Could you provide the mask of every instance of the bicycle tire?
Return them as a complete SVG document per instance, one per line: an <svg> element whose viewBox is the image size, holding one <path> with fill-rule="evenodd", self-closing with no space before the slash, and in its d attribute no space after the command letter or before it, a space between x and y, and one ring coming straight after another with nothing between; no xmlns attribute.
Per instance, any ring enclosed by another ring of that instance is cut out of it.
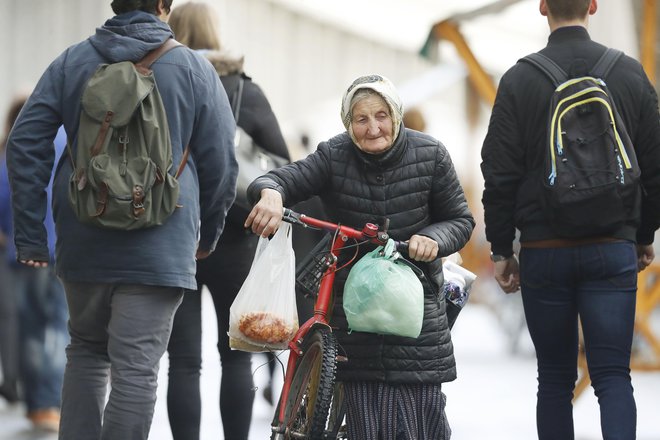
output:
<svg viewBox="0 0 660 440"><path fill-rule="evenodd" d="M296 366L296 371L292 380L283 421L286 428L286 439L324 440L328 420L328 416L334 390L337 356L337 343L334 335L327 328L318 328L313 330L306 336L302 347L303 353Z"/></svg>
<svg viewBox="0 0 660 440"><path fill-rule="evenodd" d="M335 382L333 392L328 418L327 425L323 438L326 440L330 440L347 439L346 428L344 421L346 411L345 402L345 394L343 384L340 382Z"/></svg>

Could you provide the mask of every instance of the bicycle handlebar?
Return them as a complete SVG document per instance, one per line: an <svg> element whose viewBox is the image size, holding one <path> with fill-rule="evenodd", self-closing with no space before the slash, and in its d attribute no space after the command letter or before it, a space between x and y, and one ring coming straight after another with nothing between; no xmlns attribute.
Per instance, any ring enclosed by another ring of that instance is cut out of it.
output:
<svg viewBox="0 0 660 440"><path fill-rule="evenodd" d="M387 231L388 220L385 221L386 227L381 230L378 224L370 223L366 223L361 231L354 228L318 219L304 214L298 213L288 208L284 208L283 221L293 224L297 224L306 227L313 227L332 232L338 231L350 238L358 240L366 240L379 245L385 245L390 237ZM395 246L398 251L403 253L408 254L408 242L395 240Z"/></svg>

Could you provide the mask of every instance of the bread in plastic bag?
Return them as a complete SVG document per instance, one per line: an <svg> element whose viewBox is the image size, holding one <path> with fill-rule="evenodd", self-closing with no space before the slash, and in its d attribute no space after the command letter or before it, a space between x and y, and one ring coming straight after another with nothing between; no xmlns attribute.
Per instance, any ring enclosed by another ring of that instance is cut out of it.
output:
<svg viewBox="0 0 660 440"><path fill-rule="evenodd" d="M231 348L250 352L267 351L285 349L299 327L295 293L295 258L292 246L291 224L283 223L271 240L260 236L251 268L230 309L229 332Z"/></svg>

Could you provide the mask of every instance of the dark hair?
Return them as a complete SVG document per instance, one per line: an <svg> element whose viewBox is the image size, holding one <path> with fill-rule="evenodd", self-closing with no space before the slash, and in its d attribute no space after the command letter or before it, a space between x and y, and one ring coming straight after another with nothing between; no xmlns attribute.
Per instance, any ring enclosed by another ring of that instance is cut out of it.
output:
<svg viewBox="0 0 660 440"><path fill-rule="evenodd" d="M591 0L546 0L547 7L551 16L556 19L563 20L584 19L588 13Z"/></svg>
<svg viewBox="0 0 660 440"><path fill-rule="evenodd" d="M115 14L119 15L124 13L138 10L153 14L156 14L156 10L160 0L112 0L111 6ZM173 0L162 0L163 6L166 12L170 12Z"/></svg>

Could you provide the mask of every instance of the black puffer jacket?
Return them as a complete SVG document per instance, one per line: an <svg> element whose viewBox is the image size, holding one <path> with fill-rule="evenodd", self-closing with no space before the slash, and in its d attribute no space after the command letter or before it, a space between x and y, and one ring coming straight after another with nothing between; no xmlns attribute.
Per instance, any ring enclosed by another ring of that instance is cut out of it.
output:
<svg viewBox="0 0 660 440"><path fill-rule="evenodd" d="M383 218L390 218L390 236L397 240L407 240L414 234L425 235L438 242L440 256L445 256L460 250L470 238L474 223L450 157L445 147L432 137L403 127L391 150L379 155L364 154L356 147L346 132L320 144L317 150L306 158L274 171L256 180L248 189L248 195L255 202L263 188L272 188L282 193L285 206L289 206L315 195L319 195L330 220L359 228L367 222L382 223ZM453 380L456 376L455 363L444 303L438 296L438 284L442 284L440 260L427 264L417 264L437 283L425 289L425 312L422 334L416 339L355 332L348 334L341 292L348 270L339 272L336 283L336 300L331 323L335 327L339 342L349 361L340 365L339 380L386 381L390 383L440 383Z"/></svg>
<svg viewBox="0 0 660 440"><path fill-rule="evenodd" d="M481 167L485 182L483 198L487 240L491 243L493 254L512 255L516 229L520 230L520 242L554 239L558 237L552 230L540 206L541 176L546 146L549 104L554 88L551 82L536 68L521 61L507 71L500 82L488 132L483 145ZM640 63L625 55L615 64L605 80L634 145L642 174L643 197L641 205L629 212L627 223L611 236L648 245L653 242L654 232L660 224L660 149L658 145L660 134L657 96ZM550 34L547 47L540 51L553 60L572 77L584 76L594 65L607 48L591 39L586 29L580 26L560 27Z"/></svg>

